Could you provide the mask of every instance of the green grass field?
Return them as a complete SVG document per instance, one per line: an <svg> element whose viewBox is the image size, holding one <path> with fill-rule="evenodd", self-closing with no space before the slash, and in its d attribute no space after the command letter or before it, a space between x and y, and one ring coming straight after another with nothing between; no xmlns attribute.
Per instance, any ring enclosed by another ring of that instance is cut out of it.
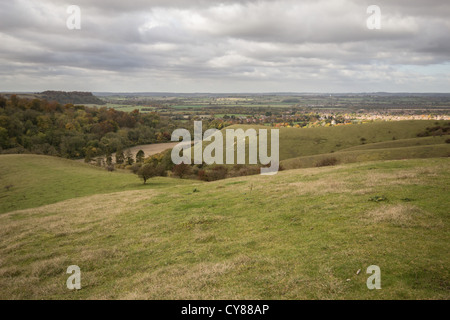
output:
<svg viewBox="0 0 450 320"><path fill-rule="evenodd" d="M206 104L198 105L181 105L171 106L171 108L176 109L195 109L208 107L209 105L205 103Z"/></svg>
<svg viewBox="0 0 450 320"><path fill-rule="evenodd" d="M430 137L417 137L418 134L424 132L427 127L441 126L448 125L449 121L400 121L396 122L377 122L344 126L309 128L305 129L295 128L279 128L279 155L282 166L286 169L306 168L315 166L324 159L334 157L341 164L367 161L412 159L421 158L446 157L450 156L450 144L445 142L449 139L449 135ZM226 129L256 130L265 129L269 131L274 128L256 125L233 125L222 130L224 149L226 144ZM245 143L246 151L246 163L248 163L248 153L249 141L247 138ZM236 163L237 144L234 149ZM210 143L204 142L203 149ZM226 152L224 152L224 164L226 161Z"/></svg>
<svg viewBox="0 0 450 320"><path fill-rule="evenodd" d="M133 175L121 172L110 173L68 160L40 156L2 155L0 161L2 208L0 218L0 299L450 299L450 250L449 211L450 161L445 158L368 162L327 167L284 171L275 176L251 176L206 183L166 178L151 179L146 187ZM66 268L77 264L81 269L81 291L71 291L66 288ZM366 267L377 264L381 269L381 290L368 290L366 286ZM384 202L368 201L382 195ZM4 187L10 184L14 185L8 192Z"/></svg>
<svg viewBox="0 0 450 320"><path fill-rule="evenodd" d="M228 113L226 114L215 114L214 116L217 118L222 118L226 115L230 117L232 116L239 117L247 117L252 115L248 114L238 114Z"/></svg>
<svg viewBox="0 0 450 320"><path fill-rule="evenodd" d="M418 137L409 139L405 139L390 141L360 145L341 150L342 151L368 150L371 149L382 149L395 148L410 147L425 146L445 144L444 143L450 137L446 136L433 136L429 137Z"/></svg>
<svg viewBox="0 0 450 320"><path fill-rule="evenodd" d="M438 125L445 125L449 121L400 121L396 122L376 122L364 124L332 127L321 127L304 129L294 128L280 128L280 159L285 160L300 157L335 152L362 145L363 141L367 145L375 143L386 142L391 142L394 140L413 139L417 138L417 134L423 132L428 127L432 127ZM250 128L259 129L269 129L264 126L240 125L234 125L225 129L233 129L242 128L244 131ZM416 146L415 142L407 141L396 142L395 147L410 146ZM428 141L428 144L435 144L444 143L445 140L437 138L432 142Z"/></svg>
<svg viewBox="0 0 450 320"><path fill-rule="evenodd" d="M156 108L149 106L143 106L131 105L112 103L107 103L106 105L102 106L103 105L87 104L83 104L84 106L89 107L99 107L97 108L103 107L115 109L119 111L126 112L131 112L137 109L144 113L149 111L142 111L143 108L148 109L156 109Z"/></svg>
<svg viewBox="0 0 450 320"><path fill-rule="evenodd" d="M347 150L339 152L300 157L281 161L282 168L288 169L305 168L317 166L322 161L332 158L337 159L338 164L383 160L391 160L414 159L426 158L445 157L450 157L450 144L440 144L393 148L395 147L378 148L379 144L375 144L374 148L369 148L370 144L365 148L350 148Z"/></svg>
<svg viewBox="0 0 450 320"><path fill-rule="evenodd" d="M0 213L16 210L36 207L69 199L91 195L147 188L132 174L128 171L123 171L111 173L106 170L84 164L76 161L51 157L40 157L32 155L0 155L0 183ZM189 182L184 180L180 180L161 178L156 178L152 184L152 188L168 187ZM12 186L7 191L4 186Z"/></svg>

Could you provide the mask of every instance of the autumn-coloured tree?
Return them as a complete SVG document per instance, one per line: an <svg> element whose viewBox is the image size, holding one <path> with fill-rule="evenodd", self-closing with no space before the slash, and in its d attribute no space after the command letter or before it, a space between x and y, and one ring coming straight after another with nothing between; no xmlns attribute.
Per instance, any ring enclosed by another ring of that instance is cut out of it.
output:
<svg viewBox="0 0 450 320"><path fill-rule="evenodd" d="M192 170L191 166L183 163L177 165L175 165L172 170L173 175L182 179L182 178L187 176L187 175L191 174Z"/></svg>

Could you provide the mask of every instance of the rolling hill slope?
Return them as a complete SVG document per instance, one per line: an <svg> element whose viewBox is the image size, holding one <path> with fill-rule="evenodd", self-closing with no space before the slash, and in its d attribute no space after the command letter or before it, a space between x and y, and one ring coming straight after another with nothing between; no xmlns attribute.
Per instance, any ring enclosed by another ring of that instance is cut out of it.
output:
<svg viewBox="0 0 450 320"><path fill-rule="evenodd" d="M417 134L424 132L427 127L432 127L438 125L448 125L449 121L398 121L396 122L376 122L364 124L343 126L310 128L305 129L291 128L280 128L280 160L285 160L299 157L336 152L362 145L363 142L366 145L383 142L391 142L395 140L412 139L417 138ZM225 129L235 129L242 128L244 131L250 128L259 129L270 129L272 128L262 126L240 125L235 125ZM402 142L397 142L397 147L410 145L402 145ZM222 130L224 137L226 136L224 130Z"/></svg>
<svg viewBox="0 0 450 320"><path fill-rule="evenodd" d="M280 128L279 134L280 138L279 155L283 169L292 169L313 167L320 164L323 160L334 159L340 164L358 162L382 160L393 160L423 158L450 157L449 135L422 137L417 137L428 128L435 126L450 126L448 121L400 121L396 122L378 122L356 125L300 129L296 128ZM268 127L248 125L234 125L222 130L224 146L226 145L226 129L255 129L257 133L259 129L272 129ZM248 163L249 138L245 140L246 154L246 162ZM237 145L234 145L235 164L237 160L236 154ZM206 148L209 142L204 142L202 147ZM224 151L224 163L226 155Z"/></svg>
<svg viewBox="0 0 450 320"><path fill-rule="evenodd" d="M111 172L79 162L55 157L32 155L0 155L0 213L21 209L30 208L53 203L64 200L90 195L138 189L158 188L193 182L178 179L160 178L154 179L151 185L143 186L137 177L128 171ZM4 187L10 186L9 191Z"/></svg>
<svg viewBox="0 0 450 320"><path fill-rule="evenodd" d="M145 188L134 176L121 173L109 173L61 159L31 156L0 156L2 183L15 183L18 190L7 198L10 203L20 202L20 196L33 194L33 201L11 207L37 206L0 215L0 299L249 299L450 299L450 264L449 210L450 162L446 159L436 159L370 162L329 167L284 171L275 176L251 176L206 183L156 178ZM70 291L65 287L67 266L78 265L82 273L82 290ZM380 265L382 290L367 290L365 269L371 265ZM3 212L10 208L2 203Z"/></svg>
<svg viewBox="0 0 450 320"><path fill-rule="evenodd" d="M376 143L366 144L356 146L341 150L339 151L352 151L358 150L381 149L393 148L412 147L421 146L440 145L445 144L447 139L449 139L449 136L442 136L419 137L408 139L395 140Z"/></svg>
<svg viewBox="0 0 450 320"><path fill-rule="evenodd" d="M310 167L319 166L328 159L336 159L339 164L371 161L384 160L420 159L442 157L450 157L450 144L444 144L428 145L405 147L400 147L394 148L394 143L391 147L381 148L369 145L365 148L354 147L339 152L300 157L286 160L281 162L282 167L286 169L308 168ZM373 145L386 145L381 143Z"/></svg>

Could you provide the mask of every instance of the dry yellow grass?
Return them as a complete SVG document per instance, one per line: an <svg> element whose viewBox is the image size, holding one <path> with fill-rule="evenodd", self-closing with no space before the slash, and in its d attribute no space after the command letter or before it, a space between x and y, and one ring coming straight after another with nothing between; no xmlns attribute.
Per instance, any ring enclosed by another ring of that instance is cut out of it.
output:
<svg viewBox="0 0 450 320"><path fill-rule="evenodd" d="M365 219L373 223L388 223L396 226L407 227L413 227L418 226L426 228L442 228L444 225L441 219L432 219L433 215L432 214L413 205L409 204L395 204L393 205L382 205L374 210L370 211L365 214Z"/></svg>
<svg viewBox="0 0 450 320"><path fill-rule="evenodd" d="M158 193L153 190L139 190L92 196L68 200L38 208L15 211L0 216L0 256L4 258L0 259L0 287L10 289L10 295L6 297L11 299L24 297L20 292L15 292L14 288L30 288L34 297L39 297L50 291L61 292L66 267L74 263L74 256L77 263L94 264L100 261L113 258L120 259L125 256L119 245L113 245L109 247L98 247L91 241L93 237L107 237L119 232L122 226L121 217L143 207L143 202L150 199ZM61 279L60 283L56 282L42 283L42 278L56 277ZM52 243L56 241L60 243L60 247L54 247ZM92 275L92 285L96 280ZM0 298L7 298L2 295L0 289ZM40 243L37 248L36 242Z"/></svg>

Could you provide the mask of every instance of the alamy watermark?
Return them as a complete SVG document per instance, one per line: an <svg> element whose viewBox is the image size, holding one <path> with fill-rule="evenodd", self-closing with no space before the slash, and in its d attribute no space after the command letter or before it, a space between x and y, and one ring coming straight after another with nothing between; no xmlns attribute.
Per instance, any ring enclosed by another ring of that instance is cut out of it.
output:
<svg viewBox="0 0 450 320"><path fill-rule="evenodd" d="M81 10L79 6L75 5L69 5L66 11L69 16L66 21L66 25L69 30L81 30ZM367 28L370 30L377 30L381 29L381 8L377 5L370 5L365 12L370 15L366 22Z"/></svg>
<svg viewBox="0 0 450 320"><path fill-rule="evenodd" d="M79 267L75 265L70 265L67 269L66 273L71 274L73 274L66 280L66 285L69 290L73 290L75 289L80 290L81 288L81 272L80 267Z"/></svg>
<svg viewBox="0 0 450 320"><path fill-rule="evenodd" d="M81 10L79 6L75 5L72 5L67 8L66 12L70 15L67 19L66 21L66 25L69 30L80 30L81 28Z"/></svg>
<svg viewBox="0 0 450 320"><path fill-rule="evenodd" d="M368 289L370 290L377 289L377 290L381 289L381 271L380 267L375 265L372 265L367 268L366 273L369 274L373 274L367 279L366 284Z"/></svg>
<svg viewBox="0 0 450 320"><path fill-rule="evenodd" d="M379 6L375 5L370 5L367 9L367 14L371 14L367 20L366 23L368 29L371 30L380 30L381 28L381 10Z"/></svg>
<svg viewBox="0 0 450 320"><path fill-rule="evenodd" d="M194 144L191 148L191 135L189 131L185 129L177 129L172 134L171 140L179 142L180 136L183 140L176 146L172 150L171 158L173 163L177 165L182 163L187 164L199 164L206 163L207 165L218 164L224 164L224 154L226 164L247 164L246 159L248 155L248 164L258 164L258 160L261 165L266 166L261 168L261 175L276 175L279 169L279 129L271 129L270 138L270 147L268 141L268 129L259 129L258 132L254 129L249 129L245 131L242 129L226 129L225 152L224 149L224 139L221 131L217 129L210 129L205 131L204 136L202 129L202 121L194 121ZM203 149L203 141L211 142ZM248 153L245 148L248 141ZM192 150L195 157L192 162ZM270 157L268 150L270 148Z"/></svg>

